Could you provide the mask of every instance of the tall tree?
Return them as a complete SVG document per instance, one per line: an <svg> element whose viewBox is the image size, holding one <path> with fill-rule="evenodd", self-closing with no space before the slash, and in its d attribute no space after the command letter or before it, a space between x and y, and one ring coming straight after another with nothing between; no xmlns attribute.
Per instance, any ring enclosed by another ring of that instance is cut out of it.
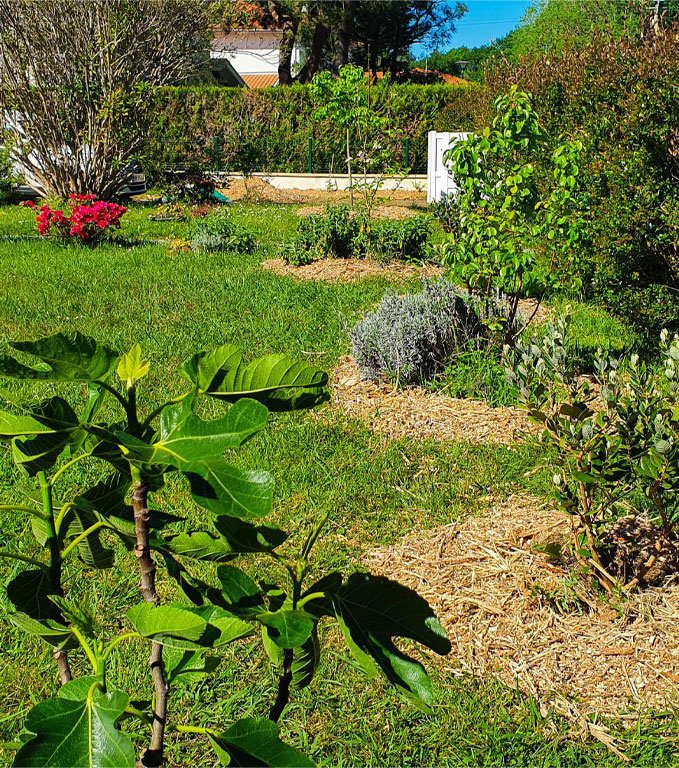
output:
<svg viewBox="0 0 679 768"><path fill-rule="evenodd" d="M375 77L379 68L389 72L392 78L408 63L410 48L416 44L424 44L432 47L446 42L455 30L455 23L468 9L461 3L453 4L444 0L366 0L355 5L354 24L354 38L358 45L356 59L363 60Z"/></svg>
<svg viewBox="0 0 679 768"><path fill-rule="evenodd" d="M0 0L0 115L10 116L7 127L11 135L14 157L27 170L28 181L48 194L67 198L71 193L94 193L103 198L113 195L124 177L124 166L143 141L154 110L148 109L150 87L180 82L202 64L207 49L209 22L205 3L195 0Z"/></svg>

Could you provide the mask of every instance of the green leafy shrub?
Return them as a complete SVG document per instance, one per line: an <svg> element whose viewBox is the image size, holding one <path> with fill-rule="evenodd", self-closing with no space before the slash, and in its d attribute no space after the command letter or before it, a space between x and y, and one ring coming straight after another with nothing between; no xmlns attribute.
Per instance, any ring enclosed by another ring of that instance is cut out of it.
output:
<svg viewBox="0 0 679 768"><path fill-rule="evenodd" d="M371 221L361 212L352 212L345 203L335 204L326 204L324 214L310 214L300 220L294 242L283 254L287 262L298 266L317 258L372 258L385 261L396 259L421 262L429 257L429 242L432 231L432 219L425 214L404 220L393 220Z"/></svg>
<svg viewBox="0 0 679 768"><path fill-rule="evenodd" d="M0 357L0 376L46 387L46 399L26 405L8 402L0 414L0 439L11 443L13 460L32 484L4 509L23 515L37 542L33 549L3 548L0 553L21 568L5 587L15 611L7 617L15 627L45 642L53 651L62 685L57 696L39 702L29 711L16 746L15 766L163 766L166 733L204 738L221 765L311 766L311 760L280 740L277 723L295 691L309 686L318 671L322 652L320 622L335 622L358 664L370 677L381 671L388 681L425 708L433 702L432 685L422 664L399 647L404 638L444 655L452 645L427 602L402 584L369 573L336 571L312 578L312 552L328 516L322 516L297 548L289 546L287 533L262 520L273 511L273 480L269 472L238 467L237 448L266 428L271 411L292 411L326 401L328 375L314 366L274 354L246 362L240 349L230 344L193 355L181 367L187 390L153 409L141 411L138 391L151 368L136 344L123 356L96 340L76 333L11 344L28 364L10 355ZM187 724L167 701L174 691L215 671L222 649L244 637L257 638L279 674L277 692L266 717L249 715L227 725ZM130 557L139 572L140 599L123 611L90 602L94 571L110 569L118 556ZM135 643L149 655L149 696L131 702L129 693L116 687L116 664L111 663L121 644ZM189 487L194 512L185 519L158 509L167 478L181 478ZM73 466L86 463L96 483L69 496L67 479ZM161 575L176 582L175 602L163 603L155 584ZM224 406L217 417L206 421L196 411L207 401ZM256 565L257 582L238 567L245 559ZM56 383L73 402L49 393ZM198 506L205 525L195 526ZM138 762L133 738L143 747Z"/></svg>
<svg viewBox="0 0 679 768"><path fill-rule="evenodd" d="M463 295L447 280L432 281L424 279L421 293L400 296L391 294L385 296L376 310L367 314L350 332L354 356L363 376L368 379L388 378L400 384L412 384L426 382L444 370L452 354L467 348L468 342L485 338L485 329L474 310Z"/></svg>
<svg viewBox="0 0 679 768"><path fill-rule="evenodd" d="M6 201L12 198L12 192L15 181L12 171L12 161L11 163L9 148L5 147L0 147L0 201ZM2 137L0 134L0 141L2 141Z"/></svg>
<svg viewBox="0 0 679 768"><path fill-rule="evenodd" d="M371 223L368 227L364 227L365 237L363 241L366 256L380 261L399 260L422 262L428 260L430 253L430 240L433 230L432 218L427 215L419 215L411 218L400 220L386 219Z"/></svg>
<svg viewBox="0 0 679 768"><path fill-rule="evenodd" d="M348 258L354 255L354 242L361 229L365 224L364 220L360 215L356 216L352 215L349 206L344 203L333 205L327 203L323 214L311 214L301 219L298 225L296 240L296 245L320 258Z"/></svg>
<svg viewBox="0 0 679 768"><path fill-rule="evenodd" d="M512 84L531 92L548 139L533 159L541 184L549 181L548 160L561 136L568 136L580 142L579 176L582 180L580 213L584 221L583 237L572 246L585 291L649 337L656 337L661 328L679 329L679 259L677 215L679 204L675 181L679 174L679 158L676 147L679 118L679 94L676 85L679 74L679 38L674 27L652 34L612 40L602 34L579 49L567 46L560 52L522 58L517 65L506 63L487 72L487 80L493 93L503 92Z"/></svg>
<svg viewBox="0 0 679 768"><path fill-rule="evenodd" d="M192 238L191 246L194 251L209 253L222 252L251 253L256 244L254 237L241 225L235 222L228 212L219 212L205 218L196 224Z"/></svg>
<svg viewBox="0 0 679 768"><path fill-rule="evenodd" d="M488 298L501 291L508 295L505 335L506 344L514 341L511 333L518 311L520 297L529 289L542 295L549 282L573 283L572 246L579 238L579 217L572 204L577 188L579 143L561 144L551 156L551 183L549 190L541 193L532 156L543 141L543 133L530 96L512 85L508 93L496 98L493 124L481 133L453 143L444 156L460 189L447 203L456 213L450 218L452 233L439 252L443 261L467 286L472 295ZM543 242L548 242L547 269L541 268L538 247Z"/></svg>
<svg viewBox="0 0 679 768"><path fill-rule="evenodd" d="M635 355L623 360L600 355L596 361L594 384L578 375L569 350L568 316L548 326L545 337L519 343L514 351L506 347L505 360L508 379L517 387L520 402L534 422L542 426L541 439L552 470L556 501L571 519L571 549L579 566L609 592L621 586L628 591L679 566L677 555L679 514L679 335L672 339L667 331L661 332L661 369L656 373Z"/></svg>
<svg viewBox="0 0 679 768"><path fill-rule="evenodd" d="M313 169L318 172L344 172L346 156L346 130L330 117L314 120L312 115L317 106L308 85L296 85L291 87L254 90L208 86L190 86L156 90L153 108L156 119L143 153L144 166L155 167L194 162L205 169L215 167L214 136L218 139L218 157L221 168L238 168L234 158L238 151L240 137L245 134L257 145L258 165L253 171L306 173L308 138L313 137ZM435 85L389 84L381 82L370 90L373 103L386 117L390 128L398 132L387 139L391 155L389 164L405 168L404 135L410 139L409 164L413 173L426 173L428 130L470 130L482 128L486 123L489 99L482 87ZM369 141L381 141L381 135L369 133Z"/></svg>

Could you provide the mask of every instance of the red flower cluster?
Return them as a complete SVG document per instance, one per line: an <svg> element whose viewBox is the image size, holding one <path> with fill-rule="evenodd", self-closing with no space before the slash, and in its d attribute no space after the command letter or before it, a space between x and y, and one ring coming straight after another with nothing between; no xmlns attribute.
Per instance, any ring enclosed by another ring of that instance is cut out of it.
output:
<svg viewBox="0 0 679 768"><path fill-rule="evenodd" d="M114 227L120 228L120 220L127 210L124 206L99 200L94 194L81 195L71 194L71 216L65 216L62 210L53 210L48 205L44 205L39 208L31 201L25 201L21 204L39 212L36 217L38 231L42 235L47 235L53 226L57 233L65 239L74 237L86 243L91 243L100 238L107 229Z"/></svg>

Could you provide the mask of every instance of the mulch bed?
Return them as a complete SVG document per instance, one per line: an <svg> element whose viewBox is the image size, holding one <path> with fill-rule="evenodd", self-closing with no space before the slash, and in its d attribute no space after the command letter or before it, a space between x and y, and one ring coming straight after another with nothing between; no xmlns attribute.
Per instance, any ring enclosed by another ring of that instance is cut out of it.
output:
<svg viewBox="0 0 679 768"><path fill-rule="evenodd" d="M564 514L531 497L514 497L487 510L484 514L428 531L415 531L395 546L376 549L364 561L372 570L405 583L428 600L450 636L454 649L444 662L456 674L491 675L537 699L544 713L550 708L578 720L598 738L606 742L605 732L590 729L584 716L593 711L617 718L634 720L639 712L650 707L658 710L679 703L679 584L674 580L623 599L615 610L581 582L576 588L586 613L558 613L545 596L567 575L562 566L548 562L546 555L535 552L535 545L568 539L568 523Z"/></svg>
<svg viewBox="0 0 679 768"><path fill-rule="evenodd" d="M260 177L252 177L247 180L247 184L242 178L232 178L218 190L234 201L245 200L258 203L289 204L315 204L329 202L350 201L349 191L278 189ZM386 201L412 204L419 205L422 209L426 209L426 191L397 190L393 191L381 190L378 194L378 198Z"/></svg>
<svg viewBox="0 0 679 768"><path fill-rule="evenodd" d="M481 401L455 398L429 392L419 387L397 389L388 383L363 380L353 358L345 355L332 373L331 382L334 404L348 416L363 421L374 431L395 438L435 439L441 441L459 441L511 445L525 438L527 434L536 431L524 412L515 408L493 408Z"/></svg>
<svg viewBox="0 0 679 768"><path fill-rule="evenodd" d="M379 205L374 208L372 215L372 219L405 219L414 217L422 213L421 209L417 209L400 205ZM315 206L304 206L300 208L295 212L297 216L304 217L313 214L322 214L325 210L324 206L319 205ZM354 209L354 215L357 209Z"/></svg>
<svg viewBox="0 0 679 768"><path fill-rule="evenodd" d="M441 274L443 270L439 267L429 265L423 266L416 266L401 262L384 263L361 259L342 259L336 258L320 259L299 267L290 265L283 259L268 259L261 264L262 268L272 271L280 275L288 276L301 280L312 280L333 283L359 280L365 277L384 276L394 279L407 280L420 276L433 276Z"/></svg>

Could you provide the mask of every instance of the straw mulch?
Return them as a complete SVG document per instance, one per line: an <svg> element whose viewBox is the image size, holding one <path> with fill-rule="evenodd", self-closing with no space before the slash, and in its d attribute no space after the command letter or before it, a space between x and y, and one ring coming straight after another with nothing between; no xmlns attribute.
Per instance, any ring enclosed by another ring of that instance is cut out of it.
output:
<svg viewBox="0 0 679 768"><path fill-rule="evenodd" d="M347 259L335 258L321 259L299 267L290 265L283 259L268 259L261 264L262 268L272 271L279 275L290 276L300 280L322 281L331 283L361 280L365 277L385 276L391 279L406 280L421 276L435 276L442 272L441 268L429 265L423 266L416 266L401 262L384 263L361 259Z"/></svg>
<svg viewBox="0 0 679 768"><path fill-rule="evenodd" d="M365 564L373 570L407 584L428 600L450 636L454 649L446 661L455 674L493 675L539 700L544 713L551 707L585 724L584 716L591 712L631 719L641 710L679 704L679 584L666 582L664 587L649 588L622 601L616 610L599 599L584 583L575 582L583 612L558 613L544 594L552 592L567 575L561 565L553 564L534 549L535 545L568 539L566 516L530 497L513 497L478 516L429 531L416 531L393 547L378 549L367 556ZM605 734L593 734L605 741Z"/></svg>
<svg viewBox="0 0 679 768"><path fill-rule="evenodd" d="M329 202L350 201L349 191L278 189L260 177L252 177L246 180L237 177L229 179L219 191L231 199L239 201L243 200L260 203L287 204L314 204ZM398 190L394 191L380 190L377 198L387 201L400 201L426 208L426 192L422 191Z"/></svg>
<svg viewBox="0 0 679 768"><path fill-rule="evenodd" d="M372 219L405 219L414 217L422 213L422 210L410 207L406 207L401 205L379 205L374 208L372 215ZM324 206L319 205L315 206L303 206L296 211L296 216L303 217L313 214L322 214L325 210ZM351 213L356 214L356 209Z"/></svg>
<svg viewBox="0 0 679 768"><path fill-rule="evenodd" d="M419 387L396 389L388 383L363 380L353 358L345 355L332 374L331 381L334 404L351 417L364 421L373 430L393 438L410 437L420 439L432 438L441 441L460 441L509 445L521 440L535 429L523 411L513 408L493 408L481 401L454 398L443 395L430 393Z"/></svg>

